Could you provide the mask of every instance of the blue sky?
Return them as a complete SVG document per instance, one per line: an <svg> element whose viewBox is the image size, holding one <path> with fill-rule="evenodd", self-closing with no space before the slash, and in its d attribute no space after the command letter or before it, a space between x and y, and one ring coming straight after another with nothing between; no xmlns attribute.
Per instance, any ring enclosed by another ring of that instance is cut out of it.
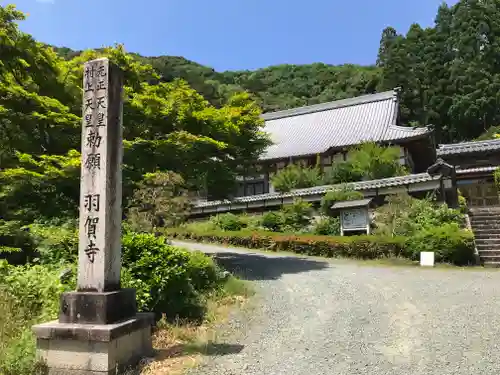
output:
<svg viewBox="0 0 500 375"><path fill-rule="evenodd" d="M333 64L351 63L368 64L375 62L381 31L385 26L393 26L400 32L406 32L411 24L416 22L424 26L431 26L441 0L249 0L138 0L0 0L1 6L14 2L20 10L29 13L28 20L21 24L21 29L43 42L75 49L95 48L122 42L128 51L135 52L148 56L163 55L182 56L220 71L229 70L252 69L284 63L300 64L318 62ZM449 4L457 2L450 0Z"/></svg>

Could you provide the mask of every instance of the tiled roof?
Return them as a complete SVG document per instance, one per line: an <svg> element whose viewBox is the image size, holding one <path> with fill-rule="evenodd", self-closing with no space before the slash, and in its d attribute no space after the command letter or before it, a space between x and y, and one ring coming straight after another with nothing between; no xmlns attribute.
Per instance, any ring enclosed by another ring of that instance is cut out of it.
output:
<svg viewBox="0 0 500 375"><path fill-rule="evenodd" d="M300 197L323 194L331 190L338 189L346 185L355 190L365 190L390 187L403 186L423 182L439 180L441 176L431 176L427 173L422 173L389 178L375 180L365 181L350 183L343 185L327 185L295 190L285 193L271 193L249 196L239 197L232 200L199 202L195 207L200 208L216 206L226 204L237 204L278 199Z"/></svg>
<svg viewBox="0 0 500 375"><path fill-rule="evenodd" d="M482 172L492 172L499 168L498 166L486 166L484 167L479 167L463 169L457 169L456 173L459 174L479 173Z"/></svg>
<svg viewBox="0 0 500 375"><path fill-rule="evenodd" d="M451 144L442 144L438 146L437 153L438 156L452 155L456 154L467 153L480 152L496 150L500 150L500 140L486 140L484 141L476 141L466 142Z"/></svg>
<svg viewBox="0 0 500 375"><path fill-rule="evenodd" d="M356 200L347 201L335 202L330 209L335 210L343 208L349 208L367 206L371 203L372 199L373 198Z"/></svg>
<svg viewBox="0 0 500 375"><path fill-rule="evenodd" d="M427 128L414 128L395 126L398 108L397 94L394 90L355 98L264 114L265 126L264 131L269 134L273 143L260 158L264 160L277 159L296 156L311 155L324 152L331 148L340 148L357 144L368 141L380 142L401 140L425 135L431 131Z"/></svg>

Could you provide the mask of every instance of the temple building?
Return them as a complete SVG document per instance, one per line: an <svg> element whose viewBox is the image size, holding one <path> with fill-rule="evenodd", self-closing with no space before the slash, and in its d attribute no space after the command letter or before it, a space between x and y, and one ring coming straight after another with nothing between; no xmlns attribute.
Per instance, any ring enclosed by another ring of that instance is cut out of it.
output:
<svg viewBox="0 0 500 375"><path fill-rule="evenodd" d="M422 172L435 161L435 147L433 143L432 130L426 127L414 128L399 126L399 114L398 89L390 91L321 104L264 114L265 125L264 131L268 133L273 143L260 158L260 174L241 177L237 197L257 195L274 192L270 179L270 174L275 173L292 163L304 166L316 166L320 157L320 167L324 172L336 162L346 160L348 148L370 140L382 144L400 146L401 163L409 167L412 172Z"/></svg>
<svg viewBox="0 0 500 375"><path fill-rule="evenodd" d="M401 126L399 113L398 88L391 91L287 110L262 115L265 121L264 131L268 133L273 143L260 157L257 174L250 176L241 176L238 180L238 191L234 198L222 201L198 201L192 211L192 217L200 217L223 212L252 212L278 208L284 204L292 203L295 198L299 197L312 203L318 203L327 191L332 190L335 186L319 186L282 193L275 191L269 179L272 175L292 163L303 166L318 166L325 172L338 162L347 160L350 147L371 141L384 145L400 147L400 163L410 171L409 175L376 180L356 182L349 184L353 189L364 192L365 197L377 198L403 191L415 196L424 196L430 192L438 193L442 199L452 205L456 203L457 187L467 200L470 207L486 207L500 204L492 174L500 163L500 140L483 141L436 145L432 127L411 127Z"/></svg>

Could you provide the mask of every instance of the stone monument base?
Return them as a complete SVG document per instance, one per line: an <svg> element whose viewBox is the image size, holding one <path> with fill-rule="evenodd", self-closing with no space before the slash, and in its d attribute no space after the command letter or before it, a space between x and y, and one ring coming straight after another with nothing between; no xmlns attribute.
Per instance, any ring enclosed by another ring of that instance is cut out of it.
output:
<svg viewBox="0 0 500 375"><path fill-rule="evenodd" d="M153 351L152 346L152 327L154 323L154 313L138 313L136 317L112 324L98 325L63 323L55 321L34 326L33 330L37 338L37 357L44 362L48 369L48 375L113 375L122 373L127 367L134 366L144 357L151 356Z"/></svg>

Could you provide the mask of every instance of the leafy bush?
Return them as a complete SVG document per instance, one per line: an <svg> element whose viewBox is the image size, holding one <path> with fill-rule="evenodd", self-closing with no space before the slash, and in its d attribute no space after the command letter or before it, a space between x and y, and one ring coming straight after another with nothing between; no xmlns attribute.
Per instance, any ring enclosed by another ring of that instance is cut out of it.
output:
<svg viewBox="0 0 500 375"><path fill-rule="evenodd" d="M333 185L354 182L360 181L364 178L363 172L358 170L354 169L350 162L339 162L341 163L334 164L332 168L323 175L323 185Z"/></svg>
<svg viewBox="0 0 500 375"><path fill-rule="evenodd" d="M331 208L335 202L355 200L363 199L364 197L363 192L356 191L347 185L343 185L338 188L330 191L326 193L321 202L321 209L324 214L328 216L332 214Z"/></svg>
<svg viewBox="0 0 500 375"><path fill-rule="evenodd" d="M202 254L198 254L165 244L165 237L157 237L151 234L138 234L130 233L125 235L122 240L123 247L123 264L130 273L130 281L135 280L135 286L144 298L141 307L148 311L154 311L158 313L164 313L170 318L179 317L197 319L204 314L203 292L215 287L219 281L217 268L211 259Z"/></svg>
<svg viewBox="0 0 500 375"><path fill-rule="evenodd" d="M218 228L222 230L231 231L236 231L240 230L246 226L246 223L242 220L240 216L230 213L226 213L224 214L220 214L212 217L211 220L214 225Z"/></svg>
<svg viewBox="0 0 500 375"><path fill-rule="evenodd" d="M78 232L73 223L69 222L59 226L51 226L40 224L34 224L29 226L31 235L36 246L37 253L42 264L63 264L72 263L76 264L78 257Z"/></svg>
<svg viewBox="0 0 500 375"><path fill-rule="evenodd" d="M35 362L35 340L31 330L31 326L38 323L56 318L59 307L59 297L62 292L69 290L70 286L62 284L59 278L61 269L56 267L38 265L32 266L16 266L8 265L6 261L0 261L0 312L0 373L5 375L34 374L37 366Z"/></svg>
<svg viewBox="0 0 500 375"><path fill-rule="evenodd" d="M21 222L17 221L6 221L0 219L0 250L0 259L7 259L12 264L24 264L29 258L34 256L34 250L35 246L27 228L23 226Z"/></svg>
<svg viewBox="0 0 500 375"><path fill-rule="evenodd" d="M387 204L380 207L375 211L375 226L374 233L398 236L400 235L409 236L413 235L420 231L447 224L453 224L461 225L463 222L463 215L459 210L451 209L444 204L438 204L430 199L417 199L413 198L407 194L400 194L387 197Z"/></svg>
<svg viewBox="0 0 500 375"><path fill-rule="evenodd" d="M353 148L349 153L348 163L350 163L354 171L357 171L367 179L372 180L393 177L407 174L406 170L400 163L400 148L392 146L387 147L378 145L374 142L368 142Z"/></svg>
<svg viewBox="0 0 500 375"><path fill-rule="evenodd" d="M283 206L281 210L282 215L283 219L283 231L298 231L305 230L311 223L313 214L313 210L311 204L300 199L295 199L293 204Z"/></svg>
<svg viewBox="0 0 500 375"><path fill-rule="evenodd" d="M179 175L172 172L162 172L148 173L143 176L143 180L139 182L131 200L129 209L127 213L127 220L132 230L140 232L143 231L151 232L155 227L172 226L177 226L185 220L190 210L190 204L184 184L183 178Z"/></svg>
<svg viewBox="0 0 500 375"><path fill-rule="evenodd" d="M420 259L420 252L425 251L435 252L435 262L447 262L460 265L466 265L474 262L474 252L473 235L471 231L462 230L456 223L449 223L438 227L426 229L416 233L407 239L405 249L406 256L411 259L416 260Z"/></svg>
<svg viewBox="0 0 500 375"><path fill-rule="evenodd" d="M340 227L340 219L337 217L321 217L319 221L315 224L314 229L314 234L319 235L338 236L341 234Z"/></svg>
<svg viewBox="0 0 500 375"><path fill-rule="evenodd" d="M261 220L261 216L259 215L255 215L244 213L238 215L239 219L242 224L242 227L249 230L254 230L259 228L260 226Z"/></svg>
<svg viewBox="0 0 500 375"><path fill-rule="evenodd" d="M313 187L321 184L322 178L320 168L308 168L299 166L294 164L290 164L280 171L271 177L271 182L276 191L284 192L288 192L294 189Z"/></svg>
<svg viewBox="0 0 500 375"><path fill-rule="evenodd" d="M269 211L271 212L267 212L262 215L260 225L264 228L271 231L276 232L277 232L281 231L284 223L284 220L282 215L281 212L275 212Z"/></svg>

